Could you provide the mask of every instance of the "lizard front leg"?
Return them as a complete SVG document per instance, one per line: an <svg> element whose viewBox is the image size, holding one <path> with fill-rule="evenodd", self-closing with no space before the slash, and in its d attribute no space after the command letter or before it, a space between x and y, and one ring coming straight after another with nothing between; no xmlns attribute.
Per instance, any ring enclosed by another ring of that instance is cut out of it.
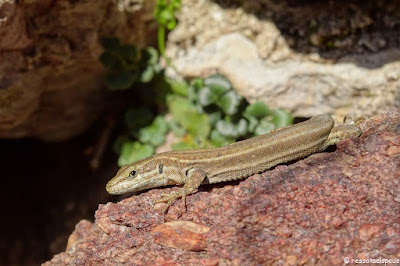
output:
<svg viewBox="0 0 400 266"><path fill-rule="evenodd" d="M165 213L175 200L182 198L183 206L185 209L186 207L186 196L191 194L197 191L198 188L206 177L206 173L203 170L199 169L192 169L187 172L187 178L185 183L182 189L178 191L172 192L168 194L163 194L161 198L154 203L159 203L166 202L166 206L164 207L163 212Z"/></svg>

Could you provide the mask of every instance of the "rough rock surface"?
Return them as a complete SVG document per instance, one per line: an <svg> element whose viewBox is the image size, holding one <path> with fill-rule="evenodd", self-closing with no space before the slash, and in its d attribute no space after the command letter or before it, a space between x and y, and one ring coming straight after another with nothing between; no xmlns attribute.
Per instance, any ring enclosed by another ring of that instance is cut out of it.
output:
<svg viewBox="0 0 400 266"><path fill-rule="evenodd" d="M239 1L185 0L183 8L179 15L179 26L169 35L168 52L179 74L186 78L197 76L205 76L217 72L224 74L231 80L236 90L250 101L262 100L272 107L286 108L297 116L308 117L318 113L330 113L338 117L337 122L346 114L357 116L370 116L389 106L399 106L400 68L400 41L396 36L400 26L399 21L400 5L387 1L378 1L359 4L343 2L295 1Z"/></svg>
<svg viewBox="0 0 400 266"><path fill-rule="evenodd" d="M153 189L118 202L99 206L94 224L87 221L80 221L71 237L66 252L57 255L44 265L74 264L139 265L298 265L342 265L345 259L400 259L400 109L391 109L386 113L364 121L361 126L364 131L360 138L346 139L338 144L336 151L316 154L292 164L278 166L272 170L252 176L240 182L202 187L200 191L187 197L187 210L182 209L181 200L173 204L165 218L161 211L163 204L152 204L161 194L178 188Z"/></svg>
<svg viewBox="0 0 400 266"><path fill-rule="evenodd" d="M88 128L93 120L97 119L102 109L109 100L106 89L104 91L103 76L104 70L98 59L102 51L100 38L116 36L125 42L129 42L142 46L154 43L156 36L156 28L154 20L149 20L152 16L154 1L116 1L109 0L105 1L82 0L78 1L24 1L0 0L0 138L34 137L47 140L64 140L81 133Z"/></svg>

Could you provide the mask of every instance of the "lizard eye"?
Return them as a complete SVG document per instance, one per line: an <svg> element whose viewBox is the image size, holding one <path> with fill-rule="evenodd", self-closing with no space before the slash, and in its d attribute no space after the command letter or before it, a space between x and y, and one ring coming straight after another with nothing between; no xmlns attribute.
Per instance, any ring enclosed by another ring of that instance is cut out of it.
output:
<svg viewBox="0 0 400 266"><path fill-rule="evenodd" d="M134 177L136 173L136 171L132 170L134 171L131 171L129 175L130 177Z"/></svg>

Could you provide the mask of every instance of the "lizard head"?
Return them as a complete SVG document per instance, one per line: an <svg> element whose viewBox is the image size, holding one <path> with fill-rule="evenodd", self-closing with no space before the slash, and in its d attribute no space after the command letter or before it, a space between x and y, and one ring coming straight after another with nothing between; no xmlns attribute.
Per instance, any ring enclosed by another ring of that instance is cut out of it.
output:
<svg viewBox="0 0 400 266"><path fill-rule="evenodd" d="M164 176L163 171L163 164L158 161L153 155L151 157L141 160L135 162L131 164L121 167L115 176L107 183L106 187L107 193L114 195L118 195L123 194L129 192L134 192L156 187L158 187L166 185Z"/></svg>

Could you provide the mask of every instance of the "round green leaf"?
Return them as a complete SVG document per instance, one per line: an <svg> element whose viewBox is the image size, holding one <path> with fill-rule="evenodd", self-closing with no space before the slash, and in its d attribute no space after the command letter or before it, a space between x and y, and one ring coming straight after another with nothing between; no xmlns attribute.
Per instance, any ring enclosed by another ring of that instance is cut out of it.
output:
<svg viewBox="0 0 400 266"><path fill-rule="evenodd" d="M205 113L205 112L202 106L199 104L194 103L195 108L197 113L201 114Z"/></svg>
<svg viewBox="0 0 400 266"><path fill-rule="evenodd" d="M167 28L168 30L172 30L176 27L177 23L175 19L172 20L167 23Z"/></svg>
<svg viewBox="0 0 400 266"><path fill-rule="evenodd" d="M234 137L236 136L236 132L235 125L232 123L227 121L221 120L216 123L216 128L220 134L226 137Z"/></svg>
<svg viewBox="0 0 400 266"><path fill-rule="evenodd" d="M247 117L249 123L248 124L248 131L252 133L253 133L255 129L259 122L259 120L253 116L248 116L250 117Z"/></svg>
<svg viewBox="0 0 400 266"><path fill-rule="evenodd" d="M203 106L207 106L214 102L214 98L212 94L211 89L208 87L202 87L198 92L198 100L199 104Z"/></svg>
<svg viewBox="0 0 400 266"><path fill-rule="evenodd" d="M128 63L132 64L136 62L137 58L137 50L135 46L130 44L125 44L123 45L122 45L118 48L117 52L121 57L124 60Z"/></svg>
<svg viewBox="0 0 400 266"><path fill-rule="evenodd" d="M187 95L183 95L183 96L187 96L188 98L191 102L195 102L196 101L198 96L196 92L196 90L193 86L189 86L187 89Z"/></svg>
<svg viewBox="0 0 400 266"><path fill-rule="evenodd" d="M171 0L170 3L171 8L176 10L180 8L181 6L181 0Z"/></svg>
<svg viewBox="0 0 400 266"><path fill-rule="evenodd" d="M182 142L179 142L172 144L172 149L175 150L182 150L195 149L199 147L196 144L184 142L185 141L180 141Z"/></svg>
<svg viewBox="0 0 400 266"><path fill-rule="evenodd" d="M106 75L105 79L108 86L112 89L118 90L123 89L127 89L131 87L136 80L136 76L132 73L127 71L122 71L120 72L113 72L106 74Z"/></svg>
<svg viewBox="0 0 400 266"><path fill-rule="evenodd" d="M203 79L199 78L195 78L191 80L190 85L191 86L195 88L197 90L203 87L204 86L204 82Z"/></svg>
<svg viewBox="0 0 400 266"><path fill-rule="evenodd" d="M282 109L276 109L272 111L272 123L278 128L291 125L293 122L293 118L290 113Z"/></svg>
<svg viewBox="0 0 400 266"><path fill-rule="evenodd" d="M151 66L147 66L143 72L141 73L140 77L140 81L144 83L148 83L149 82L153 79L154 75L154 72L152 67Z"/></svg>
<svg viewBox="0 0 400 266"><path fill-rule="evenodd" d="M118 38L104 38L102 41L102 45L106 50L115 51L119 48L120 44L120 42Z"/></svg>
<svg viewBox="0 0 400 266"><path fill-rule="evenodd" d="M248 124L246 120L242 118L242 120L241 118L236 126L236 131L238 136L243 136L247 134L247 130Z"/></svg>
<svg viewBox="0 0 400 266"><path fill-rule="evenodd" d="M168 125L169 127L175 135L175 136L179 137L183 137L184 136L186 132L185 128L184 128L172 118L168 121Z"/></svg>
<svg viewBox="0 0 400 266"><path fill-rule="evenodd" d="M125 112L125 116L124 117L125 123L129 130L131 134L135 136L135 132L139 131L139 129L151 123L152 120L154 116L150 110L142 107L143 108L130 108Z"/></svg>
<svg viewBox="0 0 400 266"><path fill-rule="evenodd" d="M147 47L142 50L142 56L145 62L147 62L148 65L154 65L158 63L158 53L156 49L152 47Z"/></svg>
<svg viewBox="0 0 400 266"><path fill-rule="evenodd" d="M115 140L112 149L113 147L113 151L117 154L119 154L121 153L122 147L125 142L129 142L130 140L129 136L125 136L127 135L123 136L118 136L116 140Z"/></svg>
<svg viewBox="0 0 400 266"><path fill-rule="evenodd" d="M167 78L166 80L169 85L171 89L172 93L179 95L186 96L188 96L188 84L184 81L182 81L174 79Z"/></svg>
<svg viewBox="0 0 400 266"><path fill-rule="evenodd" d="M128 141L128 142L123 143L120 156L119 155L118 164L119 166L123 166L134 162L138 160L143 159L150 156L154 153L154 149L151 145L143 144L139 142L135 141L137 142Z"/></svg>
<svg viewBox="0 0 400 266"><path fill-rule="evenodd" d="M204 139L208 137L210 130L210 126L208 120L208 116L204 113L202 114L198 112L194 104L193 104L186 98L180 96L174 95L169 95L167 98L169 109L174 119L184 127L190 133L195 137L200 139Z"/></svg>
<svg viewBox="0 0 400 266"><path fill-rule="evenodd" d="M174 14L171 10L165 9L161 11L158 16L158 23L162 25L166 25L168 22L174 18Z"/></svg>
<svg viewBox="0 0 400 266"><path fill-rule="evenodd" d="M212 143L215 147L220 147L228 145L236 141L232 138L227 137L222 135L219 131L214 129L211 133L210 135L210 139Z"/></svg>
<svg viewBox="0 0 400 266"><path fill-rule="evenodd" d="M221 120L222 116L221 112L211 112L213 113L209 113L208 116L210 125L213 127L215 126L217 122Z"/></svg>
<svg viewBox="0 0 400 266"><path fill-rule="evenodd" d="M229 90L232 89L232 86L229 80L223 76L219 74L215 74L208 77L204 80L204 85L207 86L208 86L213 89L215 88L218 89L223 90L224 92Z"/></svg>
<svg viewBox="0 0 400 266"><path fill-rule="evenodd" d="M259 119L264 117L270 115L270 111L266 104L263 102L257 101L259 102L255 102L247 106L244 112L243 111L243 116L248 118L250 117L254 117Z"/></svg>
<svg viewBox="0 0 400 266"><path fill-rule="evenodd" d="M199 143L195 141L195 139L192 135L188 134L181 140L182 141L172 144L172 149L175 150L183 150L192 149L196 149L200 148L200 147Z"/></svg>
<svg viewBox="0 0 400 266"><path fill-rule="evenodd" d="M232 89L232 86L229 80L227 80L224 76L218 74L210 76L204 80L204 85L210 88L212 96L215 102L221 97L228 91Z"/></svg>
<svg viewBox="0 0 400 266"><path fill-rule="evenodd" d="M102 53L99 59L102 64L107 68L111 69L117 64L120 59L117 56L110 52L106 51Z"/></svg>
<svg viewBox="0 0 400 266"><path fill-rule="evenodd" d="M270 132L275 129L275 125L266 118L262 119L255 129L254 132L255 135L262 135Z"/></svg>
<svg viewBox="0 0 400 266"><path fill-rule="evenodd" d="M159 146L164 143L165 139L165 135L166 135L168 131L168 127L167 123L163 117L161 116L157 116L154 120L152 124L150 126L140 129L139 134L139 140L143 143L149 144L155 147Z"/></svg>
<svg viewBox="0 0 400 266"><path fill-rule="evenodd" d="M117 54L112 52L106 51L101 55L99 59L104 66L110 70L114 70L116 72L122 71L126 71L127 69L127 65L121 57Z"/></svg>
<svg viewBox="0 0 400 266"><path fill-rule="evenodd" d="M223 110L225 114L230 115L236 114L238 110L238 108L241 102L242 99L243 98L234 91L232 90L226 93L216 102L219 107Z"/></svg>
<svg viewBox="0 0 400 266"><path fill-rule="evenodd" d="M204 139L208 137L210 130L210 126L208 120L208 118L206 114L200 114L197 112L188 112L187 115L187 120L186 118L183 125L187 128L187 129L189 133L190 133L197 138L202 139Z"/></svg>
<svg viewBox="0 0 400 266"><path fill-rule="evenodd" d="M206 139L201 140L197 138L190 134L187 134L181 141L173 144L172 145L173 150L182 150L193 149L206 148L210 148L214 147L211 142Z"/></svg>
<svg viewBox="0 0 400 266"><path fill-rule="evenodd" d="M159 73L163 71L164 69L162 66L158 64L156 64L152 65L152 66L154 73Z"/></svg>

